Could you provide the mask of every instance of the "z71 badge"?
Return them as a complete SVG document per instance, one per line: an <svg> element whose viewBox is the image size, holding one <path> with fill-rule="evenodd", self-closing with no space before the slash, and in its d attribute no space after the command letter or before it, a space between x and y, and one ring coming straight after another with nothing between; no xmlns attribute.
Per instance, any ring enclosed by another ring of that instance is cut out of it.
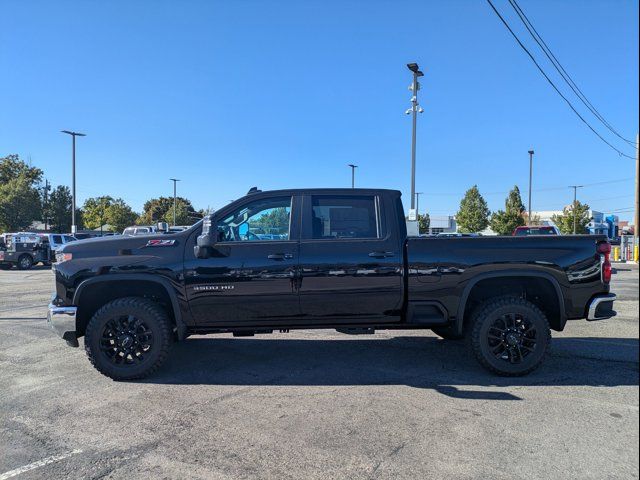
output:
<svg viewBox="0 0 640 480"><path fill-rule="evenodd" d="M148 247L161 247L172 246L175 244L175 240L153 239L154 240L149 240L145 246Z"/></svg>

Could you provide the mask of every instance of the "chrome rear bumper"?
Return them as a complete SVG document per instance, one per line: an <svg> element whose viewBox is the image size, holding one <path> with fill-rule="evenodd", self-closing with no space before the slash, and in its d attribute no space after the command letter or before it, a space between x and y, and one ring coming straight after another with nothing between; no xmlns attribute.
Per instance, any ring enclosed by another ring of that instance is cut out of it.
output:
<svg viewBox="0 0 640 480"><path fill-rule="evenodd" d="M51 303L48 306L47 322L54 331L71 346L77 347L79 345L76 334L76 321L77 307L73 306L57 306Z"/></svg>
<svg viewBox="0 0 640 480"><path fill-rule="evenodd" d="M613 317L617 314L613 309L613 304L617 297L615 294L609 294L597 296L592 299L589 305L587 319L589 321L601 320Z"/></svg>

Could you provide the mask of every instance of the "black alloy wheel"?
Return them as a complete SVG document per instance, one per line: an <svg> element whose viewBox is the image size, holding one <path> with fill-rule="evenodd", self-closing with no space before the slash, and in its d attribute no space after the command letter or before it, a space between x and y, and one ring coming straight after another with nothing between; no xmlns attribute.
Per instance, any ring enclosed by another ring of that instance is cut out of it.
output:
<svg viewBox="0 0 640 480"><path fill-rule="evenodd" d="M549 324L545 315L538 306L522 298L513 296L505 296L488 299L475 311L471 320L469 339L476 359L487 369L502 376L519 376L524 375L536 369L543 361L547 352L551 338Z"/></svg>

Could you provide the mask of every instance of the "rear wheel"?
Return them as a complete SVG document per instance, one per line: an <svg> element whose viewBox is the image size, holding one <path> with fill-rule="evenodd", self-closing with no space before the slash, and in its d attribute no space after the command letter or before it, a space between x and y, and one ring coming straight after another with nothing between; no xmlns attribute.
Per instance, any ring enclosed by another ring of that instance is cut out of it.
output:
<svg viewBox="0 0 640 480"><path fill-rule="evenodd" d="M491 299L484 303L473 315L469 338L476 359L487 369L502 376L520 376L529 373L538 367L544 359L551 339L549 324L543 312L535 305L521 298L509 296Z"/></svg>
<svg viewBox="0 0 640 480"><path fill-rule="evenodd" d="M131 380L143 378L155 372L165 360L168 355L172 339L171 322L163 308L151 300L138 297L127 297L111 301L98 310L88 323L85 334L85 349L88 357L95 368L103 374L115 380Z"/></svg>
<svg viewBox="0 0 640 480"><path fill-rule="evenodd" d="M28 254L24 254L19 257L17 265L18 269L23 270L27 270L32 268L34 262L32 257Z"/></svg>

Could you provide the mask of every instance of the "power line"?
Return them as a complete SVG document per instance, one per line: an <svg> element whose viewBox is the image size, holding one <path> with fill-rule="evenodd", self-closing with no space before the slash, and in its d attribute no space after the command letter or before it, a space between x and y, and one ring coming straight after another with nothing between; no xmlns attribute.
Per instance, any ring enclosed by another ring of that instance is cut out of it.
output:
<svg viewBox="0 0 640 480"><path fill-rule="evenodd" d="M490 0L487 1L495 13L509 31L519 45L526 53L540 72L557 93L567 104L578 117L597 137L620 155L634 160L635 158L624 153L609 142L593 128L589 122L581 115L567 98L558 88L542 68L528 49L524 45Z"/></svg>
<svg viewBox="0 0 640 480"><path fill-rule="evenodd" d="M584 94L553 53L548 46L519 5L516 0L508 0L511 5L534 40L538 44L555 68L579 99L593 114L607 128L615 135L629 144L635 146L635 142L624 137L614 128L607 121L593 105Z"/></svg>

